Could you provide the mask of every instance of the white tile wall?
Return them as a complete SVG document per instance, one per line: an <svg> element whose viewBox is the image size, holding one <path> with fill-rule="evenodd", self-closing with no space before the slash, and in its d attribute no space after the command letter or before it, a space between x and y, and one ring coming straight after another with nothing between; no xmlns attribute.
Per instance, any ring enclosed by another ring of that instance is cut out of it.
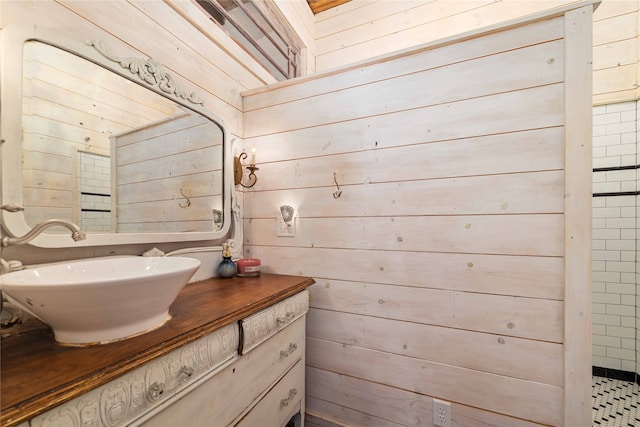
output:
<svg viewBox="0 0 640 427"><path fill-rule="evenodd" d="M640 304L637 261L638 250L637 238L640 234L638 218L638 195L593 197L593 366L640 373L640 343L637 332L640 322L638 314ZM594 107L593 112L593 168L629 166L636 166L640 138L639 103L634 101ZM638 184L640 179L637 169L593 172L593 193L635 192L640 188Z"/></svg>
<svg viewBox="0 0 640 427"><path fill-rule="evenodd" d="M110 157L81 152L80 155L80 184L81 192L95 193L109 195L111 194L111 166ZM88 231L111 231L111 212L90 212L82 211L82 209L96 209L111 210L111 196L81 195L80 200L81 213L80 216L80 225L83 230Z"/></svg>

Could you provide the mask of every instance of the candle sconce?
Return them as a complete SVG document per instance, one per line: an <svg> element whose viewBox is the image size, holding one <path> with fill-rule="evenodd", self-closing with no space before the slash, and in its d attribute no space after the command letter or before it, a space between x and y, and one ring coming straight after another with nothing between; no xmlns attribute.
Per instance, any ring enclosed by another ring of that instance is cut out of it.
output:
<svg viewBox="0 0 640 427"><path fill-rule="evenodd" d="M243 152L238 156L234 156L234 181L235 185L241 185L242 187L249 188L253 187L257 181L257 177L255 173L259 168L255 166L255 157L252 158L252 162L246 167L242 164L242 160L247 158L247 152ZM244 177L244 171L245 167L249 172L248 179L245 184L243 181Z"/></svg>

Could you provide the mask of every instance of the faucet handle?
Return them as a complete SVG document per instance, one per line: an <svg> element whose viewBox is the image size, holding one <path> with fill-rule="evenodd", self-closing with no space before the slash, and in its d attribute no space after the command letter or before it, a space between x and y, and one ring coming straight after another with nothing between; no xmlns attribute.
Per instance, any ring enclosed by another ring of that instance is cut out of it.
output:
<svg viewBox="0 0 640 427"><path fill-rule="evenodd" d="M16 204L14 203L7 203L9 204L5 204L0 207L3 210L10 212L15 212L24 211L24 207Z"/></svg>

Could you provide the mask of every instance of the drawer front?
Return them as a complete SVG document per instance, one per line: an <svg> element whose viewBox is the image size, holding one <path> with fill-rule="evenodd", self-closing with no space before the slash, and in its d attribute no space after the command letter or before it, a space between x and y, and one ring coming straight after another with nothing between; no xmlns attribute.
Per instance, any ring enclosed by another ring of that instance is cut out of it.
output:
<svg viewBox="0 0 640 427"><path fill-rule="evenodd" d="M199 427L227 426L231 423L281 378L285 375L296 362L302 359L305 333L305 317L302 317L248 354L240 357L234 362L203 382L190 393L173 402L169 402L170 406L147 421L144 427L165 427L169 425Z"/></svg>
<svg viewBox="0 0 640 427"><path fill-rule="evenodd" d="M125 425L160 406L176 394L188 388L209 372L222 366L237 356L237 347L239 340L239 329L237 324L231 324L148 363L123 376L32 419L30 426L41 427L67 425L89 425L97 427L112 427Z"/></svg>
<svg viewBox="0 0 640 427"><path fill-rule="evenodd" d="M275 427L284 427L292 416L300 411L302 406L302 401L304 397L304 365L301 359L296 364L240 421L234 426L239 427L272 426Z"/></svg>
<svg viewBox="0 0 640 427"><path fill-rule="evenodd" d="M241 334L242 338L240 346L240 353L245 354L288 325L305 314L308 310L309 306L309 298L308 289L301 292L285 300L244 319L240 322L242 331Z"/></svg>

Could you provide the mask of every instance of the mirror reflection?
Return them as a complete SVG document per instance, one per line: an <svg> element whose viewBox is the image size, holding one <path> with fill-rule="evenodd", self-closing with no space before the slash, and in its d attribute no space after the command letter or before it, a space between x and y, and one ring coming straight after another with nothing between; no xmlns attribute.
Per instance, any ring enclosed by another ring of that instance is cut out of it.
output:
<svg viewBox="0 0 640 427"><path fill-rule="evenodd" d="M23 50L22 145L22 169L24 214L28 224L32 226L48 218L64 218L79 224L87 233L132 232L162 232L215 231L222 228L223 196L223 130L217 123L144 87L78 56L39 41L27 41Z"/></svg>

